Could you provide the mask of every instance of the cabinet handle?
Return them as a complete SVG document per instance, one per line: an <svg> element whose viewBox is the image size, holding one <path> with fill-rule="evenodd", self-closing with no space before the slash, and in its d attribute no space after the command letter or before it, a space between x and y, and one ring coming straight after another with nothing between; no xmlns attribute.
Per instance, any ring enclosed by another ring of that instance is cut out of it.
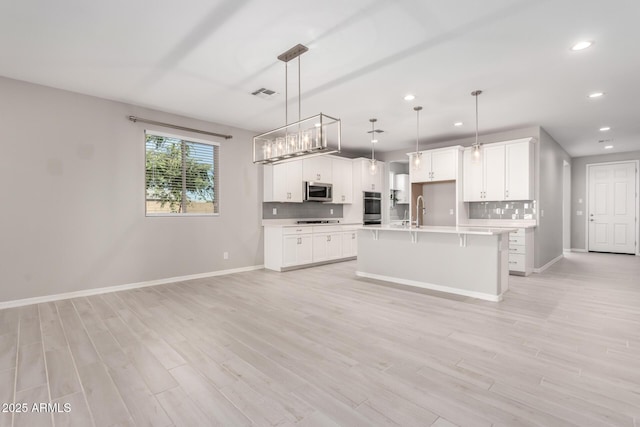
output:
<svg viewBox="0 0 640 427"><path fill-rule="evenodd" d="M355 233L352 233L352 239L355 239Z"/></svg>
<svg viewBox="0 0 640 427"><path fill-rule="evenodd" d="M317 180L320 181L321 177L321 175L319 174L317 174Z"/></svg>
<svg viewBox="0 0 640 427"><path fill-rule="evenodd" d="M517 262L515 261L509 261L509 264L517 264Z"/></svg>
<svg viewBox="0 0 640 427"><path fill-rule="evenodd" d="M374 189L375 191L375 184L373 184L371 186L373 191Z"/></svg>
<svg viewBox="0 0 640 427"><path fill-rule="evenodd" d="M331 236L327 236L327 242L330 242L331 240Z"/></svg>
<svg viewBox="0 0 640 427"><path fill-rule="evenodd" d="M341 201L345 201L345 195L342 195L341 199L343 200Z"/></svg>
<svg viewBox="0 0 640 427"><path fill-rule="evenodd" d="M297 243L298 245L301 244L301 238L297 238Z"/></svg>
<svg viewBox="0 0 640 427"><path fill-rule="evenodd" d="M505 190L505 198L508 198L509 196L509 191L507 190Z"/></svg>

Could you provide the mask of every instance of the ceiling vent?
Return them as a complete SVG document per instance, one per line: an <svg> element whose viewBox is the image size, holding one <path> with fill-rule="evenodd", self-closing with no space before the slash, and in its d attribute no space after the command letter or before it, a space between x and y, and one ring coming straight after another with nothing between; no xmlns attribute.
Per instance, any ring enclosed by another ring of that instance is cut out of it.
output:
<svg viewBox="0 0 640 427"><path fill-rule="evenodd" d="M274 91L269 89L263 88L261 88L251 93L253 94L252 95L259 97L263 99L269 99L278 93Z"/></svg>

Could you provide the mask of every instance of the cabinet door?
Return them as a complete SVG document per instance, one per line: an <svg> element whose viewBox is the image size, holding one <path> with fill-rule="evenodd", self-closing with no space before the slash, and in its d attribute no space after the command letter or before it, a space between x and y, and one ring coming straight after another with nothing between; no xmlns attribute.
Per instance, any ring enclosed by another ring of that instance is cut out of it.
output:
<svg viewBox="0 0 640 427"><path fill-rule="evenodd" d="M425 182L430 180L431 172L431 154L427 152L422 152L419 165L416 167L415 160L415 153L410 156L410 182L414 183L417 182Z"/></svg>
<svg viewBox="0 0 640 427"><path fill-rule="evenodd" d="M468 148L463 152L463 200L466 202L470 202L483 201L483 171L482 158L474 161L472 149Z"/></svg>
<svg viewBox="0 0 640 427"><path fill-rule="evenodd" d="M377 170L374 176L370 171L370 159L359 159L360 164L361 182L361 191L367 191L382 192L383 188L383 182L386 175L385 168L385 163L380 161L377 162Z"/></svg>
<svg viewBox="0 0 640 427"><path fill-rule="evenodd" d="M327 236L327 253L328 259L337 259L342 258L342 233L332 233Z"/></svg>
<svg viewBox="0 0 640 427"><path fill-rule="evenodd" d="M505 145L505 164L506 168L505 183L505 200L533 200L533 180L531 177L533 169L533 147L531 143L527 141Z"/></svg>
<svg viewBox="0 0 640 427"><path fill-rule="evenodd" d="M301 243L301 236L295 235L289 235L283 237L283 257L282 262L283 266L292 266L298 264L298 247Z"/></svg>
<svg viewBox="0 0 640 427"><path fill-rule="evenodd" d="M353 203L353 183L352 166L351 161L333 158L332 160L333 196L333 203L344 204L348 204Z"/></svg>
<svg viewBox="0 0 640 427"><path fill-rule="evenodd" d="M489 145L481 148L481 154L484 172L484 201L499 201L504 200L505 192L505 145L499 145L495 146Z"/></svg>
<svg viewBox="0 0 640 427"><path fill-rule="evenodd" d="M313 262L313 249L312 234L300 235L300 242L298 246L297 257L297 264L307 264Z"/></svg>
<svg viewBox="0 0 640 427"><path fill-rule="evenodd" d="M357 255L357 230L350 230L352 231L342 232L342 257L352 257Z"/></svg>
<svg viewBox="0 0 640 427"><path fill-rule="evenodd" d="M316 156L318 157L307 158L302 161L303 177L303 181L313 182L328 183L332 183L332 165L331 158L324 156Z"/></svg>
<svg viewBox="0 0 640 427"><path fill-rule="evenodd" d="M329 235L325 233L314 233L312 239L313 237L313 244L312 256L313 262L318 262L328 260L329 256L327 240Z"/></svg>
<svg viewBox="0 0 640 427"><path fill-rule="evenodd" d="M396 193L397 202L395 203L402 204L409 204L409 195L410 191L409 176L408 174L397 174L395 177L395 186L398 191Z"/></svg>
<svg viewBox="0 0 640 427"><path fill-rule="evenodd" d="M298 161L294 161L271 166L270 165L264 166L264 201L277 202L303 202L303 196L302 167L302 162Z"/></svg>
<svg viewBox="0 0 640 427"><path fill-rule="evenodd" d="M450 150L435 151L431 153L431 181L439 181L456 180L456 161L458 153L458 149L448 149Z"/></svg>

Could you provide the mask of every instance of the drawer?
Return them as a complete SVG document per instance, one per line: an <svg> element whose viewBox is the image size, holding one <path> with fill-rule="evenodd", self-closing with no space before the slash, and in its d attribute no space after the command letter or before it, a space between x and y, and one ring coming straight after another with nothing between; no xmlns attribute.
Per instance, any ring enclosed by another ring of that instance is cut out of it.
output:
<svg viewBox="0 0 640 427"><path fill-rule="evenodd" d="M511 236L519 236L524 237L525 235L525 230L524 228L520 228L516 230L518 231L511 232L510 235Z"/></svg>
<svg viewBox="0 0 640 427"><path fill-rule="evenodd" d="M332 233L341 232L342 230L342 226L338 225L322 225L318 226L313 226L313 233Z"/></svg>
<svg viewBox="0 0 640 427"><path fill-rule="evenodd" d="M308 234L312 233L313 229L312 227L283 227L282 235L286 235L307 234Z"/></svg>
<svg viewBox="0 0 640 427"><path fill-rule="evenodd" d="M510 233L509 236L509 244L510 246L515 245L519 245L524 246L525 244L525 236L515 235L515 233Z"/></svg>
<svg viewBox="0 0 640 427"><path fill-rule="evenodd" d="M525 255L523 254L516 254L510 253L509 256L509 270L511 271L515 271L524 272L525 270Z"/></svg>
<svg viewBox="0 0 640 427"><path fill-rule="evenodd" d="M525 246L519 245L514 245L510 244L509 249L509 253L512 254L520 254L524 255L526 253Z"/></svg>

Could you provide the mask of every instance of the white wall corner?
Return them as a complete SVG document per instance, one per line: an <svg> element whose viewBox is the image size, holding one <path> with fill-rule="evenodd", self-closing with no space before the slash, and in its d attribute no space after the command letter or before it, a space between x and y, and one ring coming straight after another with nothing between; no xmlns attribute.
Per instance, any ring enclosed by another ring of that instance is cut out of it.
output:
<svg viewBox="0 0 640 427"><path fill-rule="evenodd" d="M564 257L564 254L562 254L550 261L546 264L539 268L534 268L534 273L542 273L554 264L560 260Z"/></svg>

